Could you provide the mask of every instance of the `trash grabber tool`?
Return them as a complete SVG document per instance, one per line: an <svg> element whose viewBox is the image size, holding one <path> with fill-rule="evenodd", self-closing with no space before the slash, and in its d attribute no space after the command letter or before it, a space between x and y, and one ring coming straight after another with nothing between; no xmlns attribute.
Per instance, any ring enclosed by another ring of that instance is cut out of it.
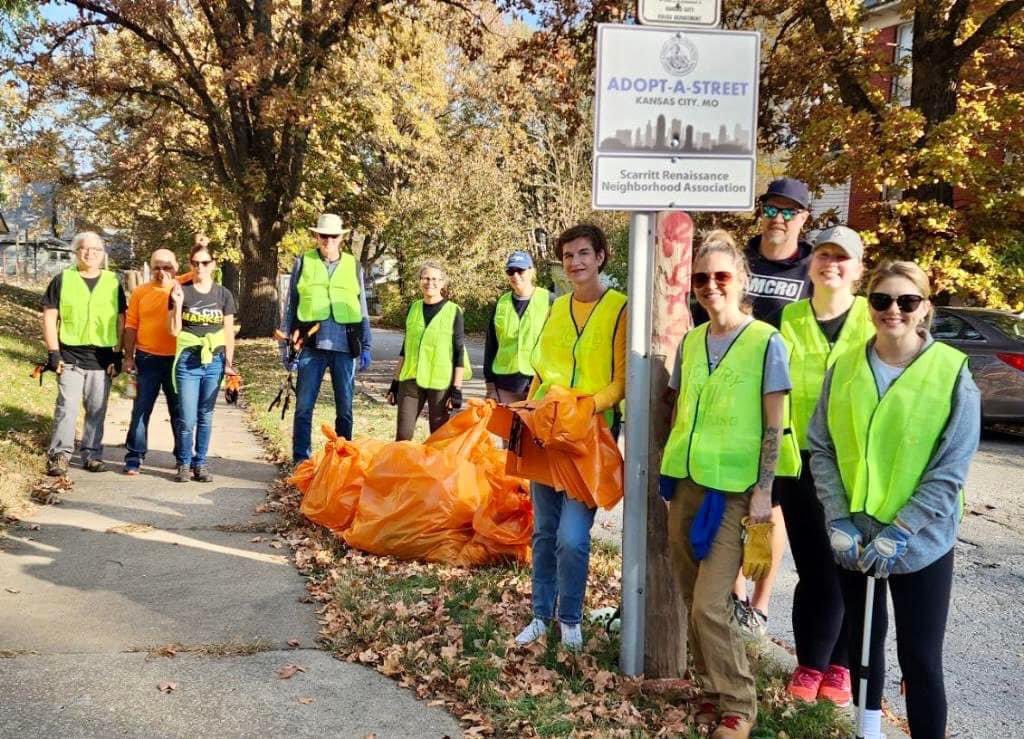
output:
<svg viewBox="0 0 1024 739"><path fill-rule="evenodd" d="M868 574L866 586L864 621L861 650L859 685L858 694L859 695L857 721L857 739L864 739L864 724L870 663L870 654L871 634L876 583L877 577Z"/></svg>

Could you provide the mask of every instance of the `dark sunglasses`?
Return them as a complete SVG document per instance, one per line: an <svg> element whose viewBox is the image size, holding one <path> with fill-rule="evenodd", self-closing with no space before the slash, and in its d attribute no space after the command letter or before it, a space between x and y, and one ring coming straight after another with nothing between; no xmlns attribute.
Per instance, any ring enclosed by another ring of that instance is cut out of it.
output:
<svg viewBox="0 0 1024 739"><path fill-rule="evenodd" d="M208 266L212 264L214 260L190 260L190 264L194 267L198 267L202 266L204 267Z"/></svg>
<svg viewBox="0 0 1024 739"><path fill-rule="evenodd" d="M154 271L164 271L172 273L176 271L176 267L169 265L157 265L150 268Z"/></svg>
<svg viewBox="0 0 1024 739"><path fill-rule="evenodd" d="M912 313L918 308L925 298L919 295L909 294L894 296L885 293L877 292L873 292L868 295L868 302L873 309L879 312L883 312L889 309L891 305L895 302L902 313Z"/></svg>
<svg viewBox="0 0 1024 739"><path fill-rule="evenodd" d="M781 208L771 205L763 205L761 209L762 216L769 219L773 219L781 213L784 222L790 222L800 211L799 209L789 208Z"/></svg>
<svg viewBox="0 0 1024 739"><path fill-rule="evenodd" d="M521 274L525 272L525 270L520 268L506 268L506 276L512 276L517 274Z"/></svg>
<svg viewBox="0 0 1024 739"><path fill-rule="evenodd" d="M733 273L726 271L717 271L713 273L699 272L693 273L692 278L692 285L696 288L702 288L707 286L713 278L717 286L723 286L729 284L733 278Z"/></svg>

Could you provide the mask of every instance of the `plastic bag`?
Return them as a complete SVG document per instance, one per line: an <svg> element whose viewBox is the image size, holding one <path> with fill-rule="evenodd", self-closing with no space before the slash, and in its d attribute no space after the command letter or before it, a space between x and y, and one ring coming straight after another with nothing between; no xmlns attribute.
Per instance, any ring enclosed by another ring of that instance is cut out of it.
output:
<svg viewBox="0 0 1024 739"><path fill-rule="evenodd" d="M349 441L338 437L330 426L325 425L321 428L328 440L324 447L315 457L315 473L309 481L299 510L309 519L339 533L349 527L353 519L361 494L367 468L374 457L387 442L371 439Z"/></svg>
<svg viewBox="0 0 1024 739"><path fill-rule="evenodd" d="M522 484L506 484L492 488L488 502L476 511L473 521L474 535L460 553L458 563L465 565L478 565L490 563L498 559L505 559L529 562L533 527L533 511L529 495Z"/></svg>

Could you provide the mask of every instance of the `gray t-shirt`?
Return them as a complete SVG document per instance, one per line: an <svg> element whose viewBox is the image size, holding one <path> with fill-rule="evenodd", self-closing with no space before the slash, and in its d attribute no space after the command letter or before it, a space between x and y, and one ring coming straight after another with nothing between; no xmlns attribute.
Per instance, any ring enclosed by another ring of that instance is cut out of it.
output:
<svg viewBox="0 0 1024 739"><path fill-rule="evenodd" d="M776 333L769 339L763 386L763 394L790 390L792 386L789 373L788 354L780 333ZM727 334L716 336L708 332L707 337L707 345L710 369L713 371L741 331L755 319L751 318ZM680 385L682 353L682 341L677 351L673 372L668 384L671 389L678 392Z"/></svg>
<svg viewBox="0 0 1024 739"><path fill-rule="evenodd" d="M891 365L884 362L877 353L873 344L869 354L869 362L880 396L884 394L896 379L901 375L905 368Z"/></svg>

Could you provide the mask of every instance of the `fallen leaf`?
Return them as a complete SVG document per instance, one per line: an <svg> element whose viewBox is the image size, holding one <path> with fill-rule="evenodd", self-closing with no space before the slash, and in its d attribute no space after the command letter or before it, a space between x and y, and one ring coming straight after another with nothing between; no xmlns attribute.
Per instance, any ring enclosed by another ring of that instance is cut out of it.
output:
<svg viewBox="0 0 1024 739"><path fill-rule="evenodd" d="M168 694L177 689L177 682L162 682L157 685L159 691L163 693Z"/></svg>
<svg viewBox="0 0 1024 739"><path fill-rule="evenodd" d="M281 549L283 546L282 542L278 541L273 541L269 543L270 548Z"/></svg>
<svg viewBox="0 0 1024 739"><path fill-rule="evenodd" d="M287 641L287 645L292 648L298 648L300 645L300 640L296 639L291 639Z"/></svg>
<svg viewBox="0 0 1024 739"><path fill-rule="evenodd" d="M276 674L279 679L289 679L294 676L298 672L306 672L305 668L299 665L289 663L282 666L277 669Z"/></svg>
<svg viewBox="0 0 1024 739"><path fill-rule="evenodd" d="M17 594L21 592L19 589L11 587L6 587L5 589L8 593Z"/></svg>
<svg viewBox="0 0 1024 739"><path fill-rule="evenodd" d="M154 650L153 652L156 656L173 657L177 654L177 645L173 644L168 644Z"/></svg>
<svg viewBox="0 0 1024 739"><path fill-rule="evenodd" d="M41 527L37 524L30 524L28 527L29 530L34 531L39 531Z"/></svg>
<svg viewBox="0 0 1024 739"><path fill-rule="evenodd" d="M313 703L314 699L308 696L298 697L297 702L304 705L308 705Z"/></svg>
<svg viewBox="0 0 1024 739"><path fill-rule="evenodd" d="M257 536L250 540L250 543L259 543L263 541L263 537L259 536Z"/></svg>

